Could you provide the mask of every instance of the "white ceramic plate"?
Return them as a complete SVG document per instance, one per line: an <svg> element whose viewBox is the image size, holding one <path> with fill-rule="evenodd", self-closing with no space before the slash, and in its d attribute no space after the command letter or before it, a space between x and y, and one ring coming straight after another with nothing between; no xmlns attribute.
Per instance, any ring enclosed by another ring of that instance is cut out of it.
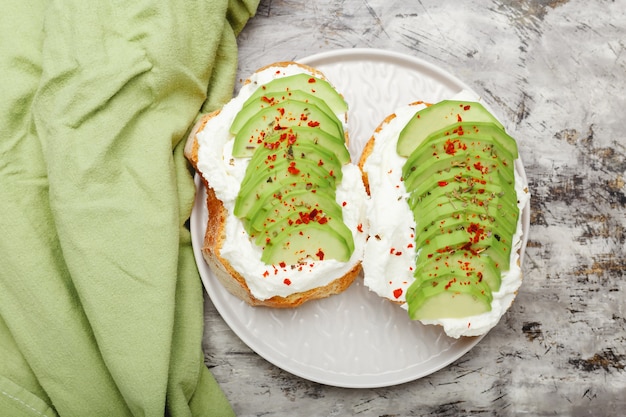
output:
<svg viewBox="0 0 626 417"><path fill-rule="evenodd" d="M202 257L201 250L207 216L204 188L196 178L198 191L191 219L192 242L202 281L215 307L229 326L249 347L271 363L297 376L328 385L353 388L369 388L396 385L426 376L446 366L462 356L480 341L481 337L455 339L447 337L439 327L428 326L409 320L406 311L370 292L362 285L362 277L357 278L351 287L342 294L304 304L296 309L283 310L249 306L226 291L213 275ZM472 90L461 81L431 64L406 55L371 49L349 49L314 55L298 61L319 68L345 97L349 105L350 150L355 161L377 125L398 107L417 100L435 102L450 97L464 89ZM529 213L528 208L524 211L525 231L528 231Z"/></svg>

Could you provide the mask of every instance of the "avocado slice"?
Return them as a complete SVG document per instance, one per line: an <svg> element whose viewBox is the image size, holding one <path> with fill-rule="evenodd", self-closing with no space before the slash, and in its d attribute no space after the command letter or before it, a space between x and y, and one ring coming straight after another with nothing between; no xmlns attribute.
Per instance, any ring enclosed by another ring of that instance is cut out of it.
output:
<svg viewBox="0 0 626 417"><path fill-rule="evenodd" d="M462 215L459 216L449 217L436 223L427 230L416 235L415 242L415 247L419 249L426 247L437 240L446 241L445 237L464 232L466 233L466 238L465 243L472 242L478 247L482 248L483 241L487 240L486 245L493 246L495 242L489 239L495 239L497 243L494 245L499 248L511 250L511 244L514 231L507 230L496 227L488 220L477 218L469 220ZM474 252L468 248L467 252L471 254ZM458 246L451 246L455 248Z"/></svg>
<svg viewBox="0 0 626 417"><path fill-rule="evenodd" d="M408 176L403 177L405 189L409 194L415 192L419 197L438 187L444 187L448 184L454 184L469 178L474 178L473 184L477 185L484 183L490 186L501 186L507 189L514 189L515 177L513 166L502 165L502 160L494 158L488 160L475 155L464 157L455 156L449 160L436 161L428 165L424 165L409 172Z"/></svg>
<svg viewBox="0 0 626 417"><path fill-rule="evenodd" d="M354 248L354 244L351 233L348 241L343 236L347 236L350 232L343 222L338 221L338 226L346 229L340 234L327 223L323 224L316 222L298 225L284 230L271 240L265 247L262 254L261 260L267 264L279 264L294 265L308 258L316 260L334 259L344 263L349 260Z"/></svg>
<svg viewBox="0 0 626 417"><path fill-rule="evenodd" d="M282 93L296 90L300 90L306 93L314 95L325 101L335 114L347 113L348 105L342 97L329 82L318 77L303 73L293 75L277 78L259 87L251 96L248 101L254 100L275 92Z"/></svg>
<svg viewBox="0 0 626 417"><path fill-rule="evenodd" d="M442 253L419 263L415 266L414 276L416 280L423 281L451 274L463 275L472 279L481 280L487 283L492 292L496 292L500 289L501 281L501 272L496 266L491 258L487 256L474 255L467 251L458 251L451 253Z"/></svg>
<svg viewBox="0 0 626 417"><path fill-rule="evenodd" d="M238 217L249 219L253 214L255 209L259 209L264 205L267 198L273 195L282 195L283 189L299 189L326 188L335 189L335 178L317 164L305 159L297 161L291 161L285 159L277 163L276 169L269 169L261 171L241 188L235 200L234 214Z"/></svg>
<svg viewBox="0 0 626 417"><path fill-rule="evenodd" d="M414 204L409 197L409 205L414 216L416 224L416 231L421 234L433 225L449 217L464 217L468 219L480 219L489 221L493 226L508 232L515 232L517 225L517 218L519 211L515 198L509 193L464 193L445 192L439 189Z"/></svg>
<svg viewBox="0 0 626 417"><path fill-rule="evenodd" d="M439 222L443 221L452 216L459 216L462 211L467 219L488 220L494 229L502 230L508 234L515 231L517 226L517 221L518 209L512 212L504 208L499 202L498 198L492 199L486 204L481 205L473 204L465 206L460 209L459 204L454 204L448 197L444 196L438 199L428 206L424 208L417 207L412 211L416 221L416 233L422 233Z"/></svg>
<svg viewBox="0 0 626 417"><path fill-rule="evenodd" d="M467 203L469 199L476 197L482 201L487 197L494 195L503 197L503 201L508 201L515 206L517 199L514 184L507 181L507 178L503 178L503 174L499 171L483 176L479 176L463 167L457 167L449 170L436 173L431 175L431 177L420 182L414 180L410 186L414 188L409 191L409 206L413 208L418 204L427 204L428 201L434 199L443 194L451 198L451 200L463 203Z"/></svg>
<svg viewBox="0 0 626 417"><path fill-rule="evenodd" d="M418 111L405 126L399 135L396 150L399 156L408 157L431 134L439 131L459 122L487 122L492 123L504 130L503 125L481 104L477 102L450 100L444 100Z"/></svg>
<svg viewBox="0 0 626 417"><path fill-rule="evenodd" d="M439 159L446 155L453 156L460 151L465 151L469 149L481 149L477 142L485 146L490 144L496 153L511 161L518 158L517 142L498 125L490 122L469 122L465 121L452 124L430 134L423 141L407 158L407 164L420 165L434 159Z"/></svg>
<svg viewBox="0 0 626 417"><path fill-rule="evenodd" d="M332 200L320 201L316 207L310 208L303 206L289 210L281 217L274 221L269 221L264 229L256 233L255 238L255 243L259 246L265 246L284 231L298 226L313 223L317 223L321 225L325 225L337 231L349 244L351 252L354 249L350 231L343 222L343 218L340 207Z"/></svg>
<svg viewBox="0 0 626 417"><path fill-rule="evenodd" d="M259 97L252 97L247 100L235 117L230 128L230 133L236 135L249 119L261 109L274 105L286 100L296 100L314 104L330 117L337 117L325 101L319 97L300 90L289 90L281 92L271 92Z"/></svg>
<svg viewBox="0 0 626 417"><path fill-rule="evenodd" d="M311 190L303 189L294 191L287 194L281 199L274 199L268 204L261 209L255 212L253 217L249 219L250 230L256 232L262 231L274 223L296 211L311 210L316 209L320 210L334 217L342 218L343 216L341 207L336 203L334 194L323 188L318 188Z"/></svg>
<svg viewBox="0 0 626 417"><path fill-rule="evenodd" d="M294 126L288 129L272 135L266 139L262 146L259 146L252 155L249 164L255 166L264 159L271 158L271 154L281 149L288 150L288 146L293 145L307 144L318 149L326 154L328 159L337 159L341 165L350 162L350 155L343 138L337 138L327 134L319 129L306 127ZM285 155L285 157L294 157L298 155L291 152L291 155Z"/></svg>
<svg viewBox="0 0 626 417"><path fill-rule="evenodd" d="M233 157L250 157L258 147L263 145L267 137L293 126L307 126L311 128L317 128L333 136L344 137L344 131L341 123L336 117L327 115L320 108L313 104L289 99L262 109L250 117L235 136L233 146Z"/></svg>
<svg viewBox="0 0 626 417"><path fill-rule="evenodd" d="M491 290L485 282L465 277L460 274L449 274L421 282L416 280L407 291L406 298L408 305L408 314L412 320L451 318L460 318L484 313L490 311L493 298Z"/></svg>
<svg viewBox="0 0 626 417"><path fill-rule="evenodd" d="M245 192L256 184L269 178L274 174L277 175L282 174L290 176L299 175L305 175L309 173L315 173L330 178L333 184L342 179L342 166L332 153L319 146L302 142L286 146L286 149L273 150L261 152L261 147L254 155L248 166L240 187L241 192Z"/></svg>
<svg viewBox="0 0 626 417"><path fill-rule="evenodd" d="M416 183L420 183L437 173L444 173L455 168L464 168L468 173L472 173L476 176L483 176L498 171L503 179L510 184L515 183L514 172L514 160L504 155L506 153L499 150L495 144L478 140L466 141L457 139L451 143L457 142L462 148L452 154L441 152L439 147L434 149L430 147L422 153L414 152L404 165L402 172L406 190L410 192L415 188ZM422 155L429 152L429 156Z"/></svg>
<svg viewBox="0 0 626 417"><path fill-rule="evenodd" d="M497 232L481 228L480 225L475 224L464 229L454 231L450 233L436 236L419 248L418 262L443 253L458 251L468 251L473 254L478 254L491 257L495 265L503 271L509 270L509 265L511 246L511 241L501 237Z"/></svg>
<svg viewBox="0 0 626 417"><path fill-rule="evenodd" d="M351 157L345 142L345 137L339 137L330 135L322 130L299 126L295 126L291 128L292 133L296 135L296 142L310 142L313 144L318 145L334 153L337 158L342 165L350 162Z"/></svg>

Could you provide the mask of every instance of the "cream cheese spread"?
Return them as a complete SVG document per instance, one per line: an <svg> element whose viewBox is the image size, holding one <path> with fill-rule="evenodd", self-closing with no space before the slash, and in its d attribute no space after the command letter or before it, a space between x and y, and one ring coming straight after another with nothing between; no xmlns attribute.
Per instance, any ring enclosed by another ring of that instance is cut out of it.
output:
<svg viewBox="0 0 626 417"><path fill-rule="evenodd" d="M415 221L406 200L409 196L401 179L403 166L406 159L397 154L396 145L400 132L414 114L425 105L416 104L399 108L395 113L395 117L387 122L382 129L374 134L374 149L368 157L363 167L368 179L371 198L368 202L367 213L370 237L365 247L363 260L364 284L372 291L381 296L401 304L403 308L408 309L405 298L407 290L414 281L413 272L417 253L414 245ZM519 201L520 215L516 233L513 238L513 247L509 271L503 274L501 288L494 294L490 312L474 316L458 319L421 320L425 324L441 325L449 336L453 337L482 335L494 327L511 304L522 281L522 273L518 264L519 252L522 242L522 228L521 213L529 198L527 186L516 170L515 177L515 186ZM463 92L451 99L459 100L478 101L478 98L468 92Z"/></svg>
<svg viewBox="0 0 626 417"><path fill-rule="evenodd" d="M249 82L242 86L238 95L223 107L219 113L208 121L201 132L197 134L199 146L198 153L198 169L214 190L217 198L221 200L228 213L225 227L227 236L220 250L220 255L230 263L244 278L253 296L261 301L276 296L286 296L326 285L350 271L361 262L367 234L365 219L365 210L367 197L359 168L352 164L345 164L342 169L343 178L336 191L337 202L342 206L344 222L352 232L355 245L355 249L348 262L341 262L331 259L320 261L311 261L294 266L268 265L261 261L262 249L254 243L244 229L243 224L233 213L236 198L250 158L237 158L232 155L234 137L229 131L232 122L244 103L260 85L265 84L275 78L308 72L298 65L289 65L284 67L269 67L252 75ZM344 131L348 130L346 113L338 115L344 126Z"/></svg>

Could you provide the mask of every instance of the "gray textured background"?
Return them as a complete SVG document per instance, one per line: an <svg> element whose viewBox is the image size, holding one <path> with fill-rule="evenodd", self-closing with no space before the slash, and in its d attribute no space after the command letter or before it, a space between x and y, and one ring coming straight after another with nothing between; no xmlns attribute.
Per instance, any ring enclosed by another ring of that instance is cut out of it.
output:
<svg viewBox="0 0 626 417"><path fill-rule="evenodd" d="M205 313L207 333L204 344L206 360L239 416L279 416L300 415L323 416L493 416L594 416L625 415L626 403L626 188L626 140L624 126L626 115L626 0L604 1L597 0L451 1L348 0L292 1L262 0L257 14L239 37L241 79L262 65L341 48L366 47L388 49L424 59L457 76L477 91L504 121L511 134L517 138L533 195L530 236L524 265L525 281L513 306L498 325L475 348L447 368L419 380L394 387L375 389L342 389L317 384L292 375L272 365L251 351L226 325L207 298Z"/></svg>

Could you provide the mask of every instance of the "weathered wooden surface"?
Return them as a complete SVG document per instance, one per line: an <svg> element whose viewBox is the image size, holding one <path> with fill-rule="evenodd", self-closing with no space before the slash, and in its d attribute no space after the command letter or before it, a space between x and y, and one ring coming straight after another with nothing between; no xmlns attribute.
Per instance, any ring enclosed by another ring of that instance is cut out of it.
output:
<svg viewBox="0 0 626 417"><path fill-rule="evenodd" d="M387 49L426 59L464 80L490 104L518 140L533 196L530 236L524 268L526 278L514 305L499 324L476 347L452 365L425 378L398 386L378 389L342 389L321 385L290 375L260 358L238 339L207 300L205 350L207 362L240 416L276 416L299 415L329 416L360 415L367 416L550 415L593 416L626 415L626 138L622 126L626 119L626 1L541 0L444 2L437 0L360 0L280 1L262 0L257 14L239 38L241 78L258 67L278 60L288 60L339 48L366 47Z"/></svg>

